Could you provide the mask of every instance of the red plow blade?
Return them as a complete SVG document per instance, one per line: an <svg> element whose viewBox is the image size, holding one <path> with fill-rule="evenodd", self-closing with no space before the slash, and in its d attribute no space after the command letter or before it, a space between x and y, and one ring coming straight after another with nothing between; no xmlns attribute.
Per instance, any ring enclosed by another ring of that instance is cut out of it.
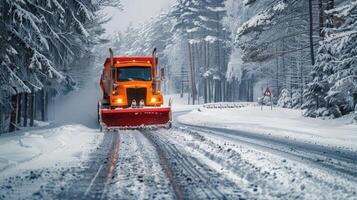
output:
<svg viewBox="0 0 357 200"><path fill-rule="evenodd" d="M168 125L171 121L171 107L158 107L156 108L139 108L117 109L118 110L105 109L101 110L101 122L108 128L133 128L148 127L155 126L164 127Z"/></svg>

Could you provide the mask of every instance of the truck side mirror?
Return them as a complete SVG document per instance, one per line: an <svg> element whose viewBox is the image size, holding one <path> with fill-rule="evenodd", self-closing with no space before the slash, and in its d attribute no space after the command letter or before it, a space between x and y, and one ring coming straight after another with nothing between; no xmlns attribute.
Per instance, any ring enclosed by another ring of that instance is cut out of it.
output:
<svg viewBox="0 0 357 200"><path fill-rule="evenodd" d="M165 77L165 69L163 68L161 68L160 74L162 79L166 78Z"/></svg>

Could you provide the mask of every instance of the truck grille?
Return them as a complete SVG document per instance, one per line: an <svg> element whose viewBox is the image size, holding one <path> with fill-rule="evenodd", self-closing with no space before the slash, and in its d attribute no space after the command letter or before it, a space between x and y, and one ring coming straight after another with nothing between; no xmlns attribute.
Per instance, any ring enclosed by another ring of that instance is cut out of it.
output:
<svg viewBox="0 0 357 200"><path fill-rule="evenodd" d="M138 105L140 101L143 100L146 102L146 98L147 92L146 88L127 88L127 96L128 106L131 107L132 102L135 98L135 102L136 101ZM136 106L135 104L134 106Z"/></svg>

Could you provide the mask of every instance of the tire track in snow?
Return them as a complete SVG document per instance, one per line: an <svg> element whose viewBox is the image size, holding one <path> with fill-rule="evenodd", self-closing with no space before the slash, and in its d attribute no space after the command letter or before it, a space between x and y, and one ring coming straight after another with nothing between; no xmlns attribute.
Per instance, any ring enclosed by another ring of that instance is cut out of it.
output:
<svg viewBox="0 0 357 200"><path fill-rule="evenodd" d="M55 195L57 199L97 199L106 198L108 187L110 186L110 182L111 174L115 173L116 160L118 157L120 140L118 132L108 132L104 134L103 140L98 148L93 152L89 155L89 159L85 165L78 168L74 168L72 172L77 178L66 184L68 188Z"/></svg>
<svg viewBox="0 0 357 200"><path fill-rule="evenodd" d="M170 184L159 163L159 158L155 151L154 147L146 138L146 137L136 130L127 130L125 131L119 131L120 139L121 141L119 154L116 166L117 170L111 181L106 194L106 198L111 199L173 199L173 192L170 187Z"/></svg>
<svg viewBox="0 0 357 200"><path fill-rule="evenodd" d="M158 150L159 148L159 146L155 143L152 142L151 138L144 133L148 140L150 140L156 149L157 152L160 160L160 164L162 167L165 173L165 174L169 180L173 190L175 194L176 199L179 200L183 200L184 198L183 192L182 192L180 187L179 186L175 181L173 176L173 172L170 167L169 164L169 163L165 156L163 152Z"/></svg>
<svg viewBox="0 0 357 200"><path fill-rule="evenodd" d="M119 133L114 133L114 141L111 152L109 164L108 162L108 172L105 183L104 184L104 188L101 197L101 199L104 199L106 196L108 192L108 187L114 177L115 172L118 158L119 154L120 144L120 140Z"/></svg>
<svg viewBox="0 0 357 200"><path fill-rule="evenodd" d="M356 195L355 187L357 183L340 176L321 170L317 167L302 163L293 159L286 159L286 156L260 148L228 138L207 134L202 131L196 131L191 128L175 128L161 131L159 137L165 137L168 141L184 151L189 152L189 156L195 157L201 162L216 170L224 177L232 181L246 192L249 199L347 199L355 199Z"/></svg>
<svg viewBox="0 0 357 200"><path fill-rule="evenodd" d="M172 173L173 177L170 181L177 185L184 195L183 198L188 199L242 199L242 191L236 184L224 178L217 172L195 158L189 155L191 153L176 147L176 145L171 142L159 131L143 131L143 134L155 145L158 154L161 154L168 163L169 169Z"/></svg>
<svg viewBox="0 0 357 200"><path fill-rule="evenodd" d="M286 139L263 135L262 134L250 133L242 131L222 128L218 128L201 126L191 125L179 123L179 125L182 125L190 129L217 137L225 138L231 141L233 140L237 142L244 143L259 149L265 150L302 162L307 163L307 162L324 170L334 173L343 177L346 177L353 181L357 181L357 152L348 151L348 150L335 149L323 146L301 142L290 139Z"/></svg>

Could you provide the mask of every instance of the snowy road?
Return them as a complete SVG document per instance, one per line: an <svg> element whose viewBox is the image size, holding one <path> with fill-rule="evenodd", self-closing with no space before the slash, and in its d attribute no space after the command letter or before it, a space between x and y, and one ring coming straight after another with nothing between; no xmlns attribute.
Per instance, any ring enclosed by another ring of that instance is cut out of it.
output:
<svg viewBox="0 0 357 200"><path fill-rule="evenodd" d="M353 151L323 146L318 144L306 143L286 138L281 138L259 134L223 128L188 125L179 123L180 127L196 131L198 133L202 133L221 138L226 140L244 144L252 147L258 149L280 155L287 158L308 163L327 171L341 175L356 181L357 179L357 153Z"/></svg>
<svg viewBox="0 0 357 200"><path fill-rule="evenodd" d="M0 190L1 194L0 199L14 199L19 198L46 199L50 198L61 199L357 199L357 152L350 149L331 147L323 145L295 140L291 138L276 137L272 135L264 135L224 128L183 124L175 122L172 129L132 130L104 133L94 133L95 130L80 128L83 132L90 131L99 136L94 137L98 144L93 145L92 149L74 153L77 158L79 154L89 154L74 165L62 165L44 168L39 165L37 169L25 169L20 172L6 175L8 169L3 170ZM37 136L21 136L23 142L35 138L41 138L36 131ZM54 128L58 133L68 129L75 131L75 126L68 128ZM185 114L187 112L177 112L174 117ZM65 145L62 150L71 149L70 145ZM83 139L78 136L77 141L74 146ZM59 135L60 141L64 141L63 136ZM97 143L88 139L89 144ZM58 146L53 151L58 153ZM38 162L36 158L30 162ZM87 147L92 146L81 144Z"/></svg>

